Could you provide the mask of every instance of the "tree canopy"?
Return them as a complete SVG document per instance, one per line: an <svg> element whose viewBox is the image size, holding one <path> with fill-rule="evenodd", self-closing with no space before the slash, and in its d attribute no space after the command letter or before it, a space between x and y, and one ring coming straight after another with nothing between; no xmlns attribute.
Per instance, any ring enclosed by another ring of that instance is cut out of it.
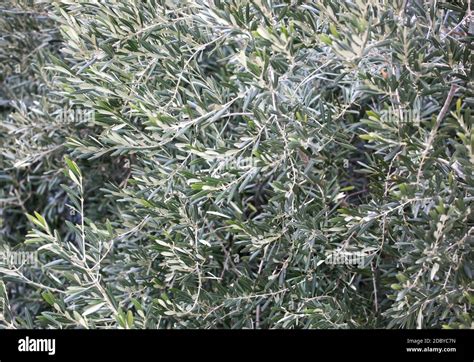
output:
<svg viewBox="0 0 474 362"><path fill-rule="evenodd" d="M474 159L472 64L473 36L470 1L403 0L274 1L270 0L194 1L163 0L45 1L9 0L0 5L1 48L0 127L0 177L1 247L5 254L27 250L37 256L36 262L13 266L7 257L0 260L0 328L471 328Z"/></svg>

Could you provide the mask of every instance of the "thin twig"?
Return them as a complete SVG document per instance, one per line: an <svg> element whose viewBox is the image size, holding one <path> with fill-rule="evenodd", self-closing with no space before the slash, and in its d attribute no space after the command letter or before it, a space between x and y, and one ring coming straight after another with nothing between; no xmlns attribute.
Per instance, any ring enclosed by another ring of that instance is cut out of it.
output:
<svg viewBox="0 0 474 362"><path fill-rule="evenodd" d="M448 110L453 97L458 87L454 84L452 84L450 90L443 106L437 118L436 123L431 132L428 140L427 145L422 154L419 169L417 175L417 184L419 184L420 179L422 172L423 166L426 158L431 148L441 123L445 116Z"/></svg>

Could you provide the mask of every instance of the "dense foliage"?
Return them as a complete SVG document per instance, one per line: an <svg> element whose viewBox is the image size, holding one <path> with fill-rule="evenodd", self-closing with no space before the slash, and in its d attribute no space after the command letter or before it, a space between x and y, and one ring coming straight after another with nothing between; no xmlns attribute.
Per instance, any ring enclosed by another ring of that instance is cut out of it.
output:
<svg viewBox="0 0 474 362"><path fill-rule="evenodd" d="M0 90L2 159L1 179L2 247L9 250L27 250L37 252L37 264L17 266L0 261L0 325L9 328L365 328L471 328L474 171L474 131L472 127L473 81L472 53L474 31L469 1L404 0L234 1L121 0L91 1L48 0L39 2L11 0L0 8L2 85ZM330 253L364 256L357 265L327 262Z"/></svg>

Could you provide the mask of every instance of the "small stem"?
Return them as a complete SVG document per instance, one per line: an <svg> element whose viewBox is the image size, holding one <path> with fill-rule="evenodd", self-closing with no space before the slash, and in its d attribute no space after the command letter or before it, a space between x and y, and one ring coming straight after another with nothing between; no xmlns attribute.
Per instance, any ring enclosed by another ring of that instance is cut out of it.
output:
<svg viewBox="0 0 474 362"><path fill-rule="evenodd" d="M80 199L81 211L80 209L81 215L81 229L82 247L83 261L87 266L86 261L86 242L85 235L84 214L84 208L83 181L82 177L79 177L80 187L81 196Z"/></svg>
<svg viewBox="0 0 474 362"><path fill-rule="evenodd" d="M450 90L443 106L437 118L436 123L431 132L428 140L427 145L422 154L419 169L417 175L417 184L419 184L420 178L422 173L422 169L426 158L431 148L441 123L445 116L448 110L453 97L457 89L456 85L452 84Z"/></svg>

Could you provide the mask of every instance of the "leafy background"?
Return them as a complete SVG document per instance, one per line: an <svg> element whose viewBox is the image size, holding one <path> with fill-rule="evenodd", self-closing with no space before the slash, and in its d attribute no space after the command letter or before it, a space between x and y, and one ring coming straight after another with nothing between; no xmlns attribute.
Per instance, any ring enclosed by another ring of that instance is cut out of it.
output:
<svg viewBox="0 0 474 362"><path fill-rule="evenodd" d="M0 327L14 328L471 328L473 216L474 156L472 65L473 33L471 5L466 1L402 0L338 1L160 1L116 0L98 1L8 0L0 7L2 86L0 90L1 131L0 207L2 247L6 250L30 250L38 253L38 265L0 265ZM326 252L335 250L365 253L364 265L332 265L325 262ZM87 109L93 117L89 122L57 121L64 110Z"/></svg>

